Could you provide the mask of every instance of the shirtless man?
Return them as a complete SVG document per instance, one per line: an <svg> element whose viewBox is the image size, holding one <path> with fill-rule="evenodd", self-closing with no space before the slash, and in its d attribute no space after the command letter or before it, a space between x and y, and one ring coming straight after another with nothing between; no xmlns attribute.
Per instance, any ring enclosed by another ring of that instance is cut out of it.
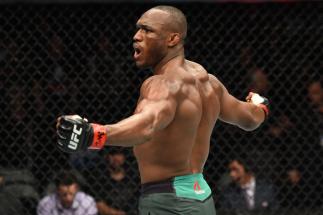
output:
<svg viewBox="0 0 323 215"><path fill-rule="evenodd" d="M210 188L204 179L202 174L204 165L208 156L211 133L217 119L230 123L248 131L256 129L264 120L268 112L266 104L268 100L256 94L250 93L247 98L247 102L239 101L230 94L219 80L209 73L199 64L186 60L184 54L184 40L186 36L187 28L186 18L180 10L170 6L157 6L145 12L137 22L137 31L133 38L134 44L134 60L139 68L151 67L155 74L146 80L142 85L137 106L133 115L115 124L103 125L88 122L77 115L62 116L58 118L57 128L58 140L58 147L67 152L77 152L89 149L100 149L106 146L114 146L133 147L138 164L141 178L142 190L139 205L139 210L141 215L156 214L201 214L205 215L216 214Z"/></svg>

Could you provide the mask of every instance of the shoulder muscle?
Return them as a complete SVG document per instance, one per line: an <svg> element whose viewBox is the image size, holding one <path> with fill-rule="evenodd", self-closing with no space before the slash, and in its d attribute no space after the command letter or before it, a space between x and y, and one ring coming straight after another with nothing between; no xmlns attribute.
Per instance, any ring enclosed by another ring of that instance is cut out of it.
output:
<svg viewBox="0 0 323 215"><path fill-rule="evenodd" d="M213 75L212 74L208 74L210 83L211 83L211 85L216 92L217 92L219 96L222 96L222 94L225 89L224 85Z"/></svg>
<svg viewBox="0 0 323 215"><path fill-rule="evenodd" d="M149 78L143 83L140 92L140 97L136 108L135 113L141 112L146 106L153 103L156 104L160 104L160 108L165 105L167 106L171 105L172 106L176 106L176 100L175 98L180 88L180 84L178 82L170 80L158 75Z"/></svg>
<svg viewBox="0 0 323 215"><path fill-rule="evenodd" d="M174 96L179 90L179 82L170 80L158 75L151 77L144 82L141 88L141 97L150 100L159 100L168 99Z"/></svg>

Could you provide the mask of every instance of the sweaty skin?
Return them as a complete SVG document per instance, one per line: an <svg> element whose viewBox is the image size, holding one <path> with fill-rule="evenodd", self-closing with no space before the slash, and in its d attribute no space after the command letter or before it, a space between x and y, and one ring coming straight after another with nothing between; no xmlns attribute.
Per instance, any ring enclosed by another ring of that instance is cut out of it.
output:
<svg viewBox="0 0 323 215"><path fill-rule="evenodd" d="M245 130L252 130L256 128L264 121L265 115L261 108L249 102L242 102L231 96L223 85L217 78L210 74L200 65L185 59L183 41L186 34L185 29L166 11L153 8L143 14L136 24L138 29L134 37L134 59L138 68L151 67L155 73L141 85L140 95L135 112L133 115L115 124L105 125L107 132L107 146L115 146L134 147L134 151L138 164L142 183L159 181L177 176L201 172L208 157L211 133L218 118L219 120L238 126ZM247 101L251 100L249 95Z"/></svg>
<svg viewBox="0 0 323 215"><path fill-rule="evenodd" d="M134 115L113 125L106 125L108 137L107 145L134 146L134 151L138 164L142 183L153 182L171 178L176 176L202 172L209 153L210 140L211 134L217 119L236 125L245 130L252 130L258 127L263 121L265 116L263 110L252 103L240 101L230 95L224 86L218 79L211 75L199 64L186 60L180 34L172 34L167 31L167 26L170 21L168 12L152 9L143 14L137 23L138 30L134 37L135 60L138 67L152 66L155 75L146 80L141 87L139 100Z"/></svg>
<svg viewBox="0 0 323 215"><path fill-rule="evenodd" d="M150 93L162 94L169 91L168 99L175 100L172 109L174 116L167 127L155 133L149 142L134 147L134 151L138 162L139 168L141 174L142 182L148 182L161 180L170 178L175 176L193 173L202 172L204 164L208 156L211 133L216 120L219 114L219 101L214 89L210 83L208 74L202 68L195 65L191 62L178 58L168 63L169 69L159 78L163 83L158 83L151 89L156 91ZM169 83L169 82L175 85L170 87L175 91L170 91L166 84Z"/></svg>

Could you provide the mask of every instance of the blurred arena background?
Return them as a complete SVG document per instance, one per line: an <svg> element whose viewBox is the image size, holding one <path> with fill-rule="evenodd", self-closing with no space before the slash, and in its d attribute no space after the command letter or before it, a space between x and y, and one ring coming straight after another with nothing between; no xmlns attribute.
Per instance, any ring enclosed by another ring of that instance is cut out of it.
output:
<svg viewBox="0 0 323 215"><path fill-rule="evenodd" d="M136 21L145 10L157 4L173 4L182 10L187 16L189 27L186 48L187 58L198 62L222 81L233 95L243 100L250 90L269 97L271 104L271 114L267 122L255 132L248 133L229 125L219 122L214 130L209 157L205 169L205 176L213 191L218 214L323 214L323 129L322 122L323 106L322 73L323 48L322 2L268 1L209 1L188 3L184 1L131 1L126 2L98 1L48 1L2 1L0 9L0 120L1 147L0 152L0 214L36 214L37 204L44 196L53 191L53 180L60 170L71 170L76 174L82 189L96 199L130 214L136 214L140 183L136 164L131 148L107 148L101 152L91 151L84 154L72 155L62 153L56 149L55 120L61 114L79 114L94 122L112 123L131 115L135 106L140 85L152 73L147 70L141 71L136 68L132 60L132 40ZM231 209L223 203L225 189L231 182L228 165L232 159L242 159L257 178L265 179L272 192L270 199L273 203L270 208L263 201L261 207L255 210ZM114 172L121 173L121 180L111 177Z"/></svg>

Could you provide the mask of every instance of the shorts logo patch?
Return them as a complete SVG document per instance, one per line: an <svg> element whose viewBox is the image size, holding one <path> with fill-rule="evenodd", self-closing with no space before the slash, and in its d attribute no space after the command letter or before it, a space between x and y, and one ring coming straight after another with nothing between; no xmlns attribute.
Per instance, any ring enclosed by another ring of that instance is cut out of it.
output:
<svg viewBox="0 0 323 215"><path fill-rule="evenodd" d="M195 181L194 186L194 192L199 195L202 194L206 193L205 192L205 190L202 190L198 182L199 181Z"/></svg>

